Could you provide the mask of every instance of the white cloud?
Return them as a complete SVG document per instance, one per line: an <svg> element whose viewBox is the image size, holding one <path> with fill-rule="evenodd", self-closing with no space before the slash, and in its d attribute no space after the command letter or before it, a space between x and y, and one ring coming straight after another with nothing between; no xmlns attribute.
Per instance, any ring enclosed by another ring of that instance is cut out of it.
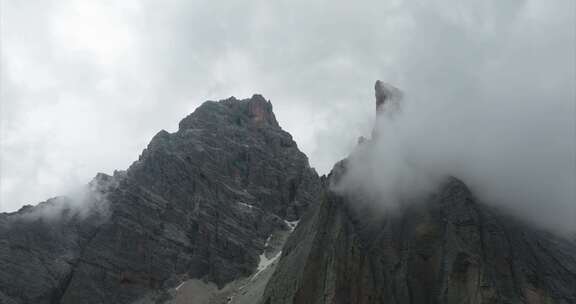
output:
<svg viewBox="0 0 576 304"><path fill-rule="evenodd" d="M556 160L537 168L523 169L523 176L535 170L545 172L548 178L560 179L573 154L574 99L575 4L572 0L549 1L370 1L360 4L341 1L256 1L230 2L204 1L40 1L11 0L2 2L1 54L0 210L11 210L61 193L71 184L86 183L97 172L126 168L159 129L175 130L179 120L206 99L246 97L256 91L271 99L282 126L293 134L299 145L322 172L327 172L335 161L347 155L359 136L369 134L373 117L373 81L381 78L402 88L415 103L435 103L423 115L470 113L496 108L512 116L492 111L491 123L501 127L502 138L512 138L528 124L527 130L541 130L539 138L532 141L521 139L502 142L506 150L528 143L541 147L525 155L528 160L544 155ZM486 124L486 116L464 116L477 125ZM483 134L474 134L481 144ZM549 107L538 106L538 102L549 103Z"/></svg>

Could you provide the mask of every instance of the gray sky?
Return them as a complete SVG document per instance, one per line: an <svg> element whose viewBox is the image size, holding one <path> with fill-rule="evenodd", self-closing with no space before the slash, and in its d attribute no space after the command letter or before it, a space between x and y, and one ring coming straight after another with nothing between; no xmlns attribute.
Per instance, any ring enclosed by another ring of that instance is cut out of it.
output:
<svg viewBox="0 0 576 304"><path fill-rule="evenodd" d="M501 164L520 158L519 164L500 171L488 170L484 177L500 175L510 179L528 175L532 178L520 181L518 187L528 187L551 178L574 189L575 92L576 8L574 0L380 1L213 1L153 0L93 1L61 0L55 1L5 0L1 2L0 210L7 211L60 194L87 182L97 173L127 168L158 130L176 131L178 122L206 99L223 99L232 95L243 98L259 92L272 101L281 126L290 132L321 174L327 172L335 161L347 155L354 148L357 136L369 134L373 121L373 82L380 78L402 89L414 104L423 104L419 115L434 115L433 124L446 145L471 137L480 149L473 161ZM444 114L450 121L465 121L474 126L456 134L448 130L456 127L442 124ZM552 185L538 193L559 192ZM468 160L467 154L454 159Z"/></svg>

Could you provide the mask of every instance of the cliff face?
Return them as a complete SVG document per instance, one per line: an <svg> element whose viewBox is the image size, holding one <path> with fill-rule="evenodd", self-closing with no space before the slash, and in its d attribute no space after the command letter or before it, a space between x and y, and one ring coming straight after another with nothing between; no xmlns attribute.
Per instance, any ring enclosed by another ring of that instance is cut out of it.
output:
<svg viewBox="0 0 576 304"><path fill-rule="evenodd" d="M336 185L327 190L320 203L311 210L287 242L280 260L263 294L260 304L296 303L303 304L370 304L374 303L409 304L442 303L448 304L473 303L576 303L576 242L539 230L479 201L462 181L449 177L430 194L423 194L418 198L400 198L402 202L396 209L383 207L385 198L356 192L340 186L348 182L346 176L361 161L374 165L379 162L370 162L370 152L390 138L380 136L377 125L372 134L372 140L360 140L361 149L356 149L350 158L336 164L327 184ZM377 81L375 87L377 120L391 120L401 113L402 92L390 85Z"/></svg>
<svg viewBox="0 0 576 304"><path fill-rule="evenodd" d="M534 229L478 202L463 183L456 179L449 179L434 195L394 213L377 216L371 211L350 208L363 204L357 199L350 199L330 191L306 220L301 223L287 243L275 272L268 284L260 304L279 303L355 303L359 304L378 303L543 303L576 303L576 243Z"/></svg>
<svg viewBox="0 0 576 304"><path fill-rule="evenodd" d="M432 194L400 207L393 212L384 212L361 196L333 192L327 185L337 182L347 171L348 161L339 162L328 178L319 178L288 133L281 129L273 114L271 104L260 95L244 100L228 99L217 102L207 101L182 121L176 133L159 132L127 171L116 171L112 177L101 173L81 193L68 197L60 197L7 214L0 214L0 303L14 304L35 303L128 303L259 304L486 303L576 303L576 243L534 228L480 202L461 180L451 177ZM391 119L400 112L402 93L394 87L376 83L377 111L394 115L382 115L378 119ZM370 145L370 139L360 144Z"/></svg>
<svg viewBox="0 0 576 304"><path fill-rule="evenodd" d="M87 190L89 194L80 208L67 197L53 199L34 207L26 207L15 213L0 215L0 303L129 303L149 294L154 302L168 297L164 291L189 278L201 278L220 287L233 280L250 274L256 269L267 238L273 231L290 230L286 222L298 220L311 204L317 203L321 188L319 178L288 133L280 128L273 114L271 104L260 95L244 100L229 99L217 102L206 102L180 123L178 131L172 134L162 130L155 136L137 161L125 172L116 172L114 176L99 174Z"/></svg>

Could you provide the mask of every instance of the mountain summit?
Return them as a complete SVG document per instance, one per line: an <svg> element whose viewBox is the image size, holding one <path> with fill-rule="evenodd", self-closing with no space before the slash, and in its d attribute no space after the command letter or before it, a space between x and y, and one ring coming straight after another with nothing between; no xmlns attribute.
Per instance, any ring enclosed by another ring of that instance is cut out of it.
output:
<svg viewBox="0 0 576 304"><path fill-rule="evenodd" d="M261 254L270 247L266 240L291 230L291 223L299 220L309 207L318 202L321 191L320 180L290 135L281 129L273 114L271 103L258 94L242 101L234 98L206 102L180 122L178 132L160 131L126 172L118 171L112 176L99 174L85 191L80 203L76 197L60 197L13 213L0 215L0 303L132 303L136 301L161 302L172 297L167 291L190 279L201 279L220 288L239 278L248 276L257 270Z"/></svg>
<svg viewBox="0 0 576 304"><path fill-rule="evenodd" d="M369 157L353 157L360 153L373 152L374 143L388 138L379 137L377 125L370 140L360 140L361 148L354 151L351 157L336 164L328 177L326 193L292 235L284 247L283 254L267 286L260 304L306 303L311 304L374 304L381 303L404 304L518 303L539 304L556 303L561 304L576 303L576 242L540 230L482 202L471 191L464 182L454 177L447 177L437 185L434 191L402 201L394 210L383 208L385 198L351 191L342 191L340 185L357 161L368 161ZM402 92L390 85L377 80L375 88L377 119L392 120L401 110Z"/></svg>
<svg viewBox="0 0 576 304"><path fill-rule="evenodd" d="M561 304L576 303L576 243L535 228L485 204L458 178L448 177L431 193L393 212L376 212L362 195L349 195L332 189L350 169L349 158L339 162L327 177L319 177L290 135L279 126L270 102L259 94L240 101L234 97L219 101L207 101L180 122L178 132L159 131L137 160L125 171L115 171L112 176L100 173L81 191L72 195L53 198L34 206L26 206L16 212L0 214L0 304L100 303L285 304L355 304L496 303ZM379 81L375 83L376 111L395 114L401 107L402 91ZM369 150L370 140L360 143Z"/></svg>

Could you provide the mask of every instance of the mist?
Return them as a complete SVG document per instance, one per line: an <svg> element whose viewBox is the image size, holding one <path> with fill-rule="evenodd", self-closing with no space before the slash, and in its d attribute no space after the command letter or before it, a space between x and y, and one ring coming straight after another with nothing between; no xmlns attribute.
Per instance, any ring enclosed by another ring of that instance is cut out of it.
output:
<svg viewBox="0 0 576 304"><path fill-rule="evenodd" d="M110 203L107 196L118 186L119 179L118 175L114 177L99 173L91 182L84 186L72 187L63 195L51 198L34 206L30 205L23 206L21 209L13 213L6 213L14 216L7 218L8 222L21 221L27 222L40 220L48 223L52 223L64 221L81 221L90 217L102 220L108 218L110 214Z"/></svg>
<svg viewBox="0 0 576 304"><path fill-rule="evenodd" d="M505 167L499 180L513 180L522 188L547 183L548 192L538 192L538 196L574 196L565 189L573 186L574 118L576 31L576 2L572 0L489 0L371 1L360 3L318 0L284 2L252 1L231 5L201 0L172 0L162 4L149 0L109 1L45 0L1 1L0 89L0 211L11 211L61 194L86 183L97 173L127 168L160 129L175 131L179 121L205 100L219 100L233 95L241 99L259 92L272 101L280 125L292 135L319 173L327 173L335 162L349 154L360 135L369 136L373 125L373 82L379 78L405 91L404 119L411 121L407 143L427 149L426 158L439 162L447 160L443 150L459 155L468 154L466 159L450 158L450 166L476 166L475 173L488 170L484 163Z"/></svg>
<svg viewBox="0 0 576 304"><path fill-rule="evenodd" d="M555 77L559 75L541 75L531 74L530 77L509 78L507 82L478 80L467 92L458 87L459 83L437 81L433 87L416 81L402 95L398 108L384 107L377 112L371 139L360 143L349 156L345 173L333 189L344 194L361 195L387 212L395 211L400 206L430 194L450 176L463 180L480 200L548 230L569 234L576 233L576 169L574 84L560 82L543 89L543 77ZM504 71L499 70L483 75L489 79L498 79ZM437 70L450 69L451 61L438 62ZM567 68L564 75L568 81L575 78Z"/></svg>

